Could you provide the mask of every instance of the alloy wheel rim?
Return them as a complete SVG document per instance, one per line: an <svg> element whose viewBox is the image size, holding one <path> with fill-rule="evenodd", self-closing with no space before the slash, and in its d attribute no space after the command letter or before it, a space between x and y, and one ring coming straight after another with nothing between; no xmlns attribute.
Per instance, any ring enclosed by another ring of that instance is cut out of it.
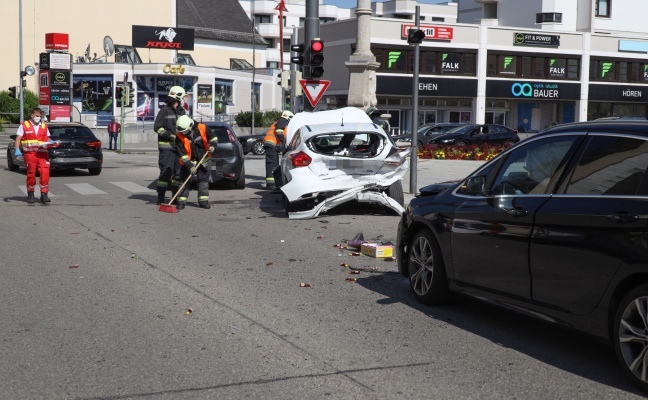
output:
<svg viewBox="0 0 648 400"><path fill-rule="evenodd" d="M637 298L626 307L621 318L618 335L619 343L622 356L627 367L633 374L637 378L644 382L648 383L648 296L643 296Z"/></svg>
<svg viewBox="0 0 648 400"><path fill-rule="evenodd" d="M412 273L410 273L410 282L415 293L420 296L427 294L431 287L433 277L434 263L434 259L431 246L428 240L423 237L419 237L413 244L410 254L410 261L413 262L417 269ZM413 265L410 262L410 269Z"/></svg>

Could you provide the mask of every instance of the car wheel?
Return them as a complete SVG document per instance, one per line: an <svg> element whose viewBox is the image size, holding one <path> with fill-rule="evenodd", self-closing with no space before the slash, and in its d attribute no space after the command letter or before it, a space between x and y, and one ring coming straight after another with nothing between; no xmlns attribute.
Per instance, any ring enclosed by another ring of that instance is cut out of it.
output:
<svg viewBox="0 0 648 400"><path fill-rule="evenodd" d="M239 179L234 182L235 189L245 189L246 176L245 175L245 167L243 166L240 173Z"/></svg>
<svg viewBox="0 0 648 400"><path fill-rule="evenodd" d="M503 146L506 148L513 146L515 143L515 142L511 140L508 140L503 142Z"/></svg>
<svg viewBox="0 0 648 400"><path fill-rule="evenodd" d="M463 141L458 141L454 143L454 146L460 147L464 147L467 146L467 143Z"/></svg>
<svg viewBox="0 0 648 400"><path fill-rule="evenodd" d="M401 181L400 180L395 182L387 188L386 193L388 196L397 201L400 205L404 207L404 195Z"/></svg>
<svg viewBox="0 0 648 400"><path fill-rule="evenodd" d="M265 150L263 146L263 142L261 141L256 141L258 142L254 142L252 146L252 153L256 155L263 155L265 154Z"/></svg>
<svg viewBox="0 0 648 400"><path fill-rule="evenodd" d="M12 156L12 155L8 149L7 151L7 161L8 169L15 172L19 170L19 166L13 163Z"/></svg>
<svg viewBox="0 0 648 400"><path fill-rule="evenodd" d="M445 268L440 249L436 240L428 229L421 229L413 237L408 247L408 262L410 286L417 300L426 304L441 304L449 300L451 294L448 288L448 283Z"/></svg>
<svg viewBox="0 0 648 400"><path fill-rule="evenodd" d="M646 335L648 328L648 320L645 316L648 312L648 285L642 285L633 289L624 297L616 311L613 329L613 342L616 354L621 367L634 383L644 391L648 391L648 359L645 355L648 351L648 339Z"/></svg>
<svg viewBox="0 0 648 400"><path fill-rule="evenodd" d="M102 169L101 167L96 167L98 168L89 168L88 170L90 175L94 175L95 176L100 174Z"/></svg>

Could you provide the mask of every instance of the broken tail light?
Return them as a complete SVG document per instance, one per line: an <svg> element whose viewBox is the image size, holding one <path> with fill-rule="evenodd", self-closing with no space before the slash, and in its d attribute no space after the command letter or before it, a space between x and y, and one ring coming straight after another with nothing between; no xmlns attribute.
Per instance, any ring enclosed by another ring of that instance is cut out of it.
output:
<svg viewBox="0 0 648 400"><path fill-rule="evenodd" d="M228 133L229 142L232 143L233 143L237 140L236 139L232 131L228 129L227 131Z"/></svg>
<svg viewBox="0 0 648 400"><path fill-rule="evenodd" d="M309 155L303 152L298 152L300 153L292 154L288 157L291 159L293 167L303 167L307 166L311 163L312 159Z"/></svg>
<svg viewBox="0 0 648 400"><path fill-rule="evenodd" d="M400 166L402 163L402 161L398 148L392 147L387 157L385 158L384 163L390 165L396 166Z"/></svg>

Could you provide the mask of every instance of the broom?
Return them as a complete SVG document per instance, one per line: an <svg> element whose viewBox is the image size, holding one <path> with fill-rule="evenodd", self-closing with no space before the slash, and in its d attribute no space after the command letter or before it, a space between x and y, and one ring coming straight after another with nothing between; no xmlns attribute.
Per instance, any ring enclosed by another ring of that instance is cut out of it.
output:
<svg viewBox="0 0 648 400"><path fill-rule="evenodd" d="M170 213L178 213L176 206L172 204L175 200L180 194L183 190L186 185L190 180L192 176L191 173L183 183L176 193L171 199L168 204L161 204L159 210L160 211ZM201 165L203 161L209 153L206 151L201 160L197 163L197 167Z"/></svg>

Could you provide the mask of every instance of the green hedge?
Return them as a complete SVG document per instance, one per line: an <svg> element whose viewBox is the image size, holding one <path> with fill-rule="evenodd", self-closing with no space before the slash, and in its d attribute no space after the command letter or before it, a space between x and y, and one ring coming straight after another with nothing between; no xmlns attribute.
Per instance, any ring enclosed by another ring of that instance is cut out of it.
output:
<svg viewBox="0 0 648 400"><path fill-rule="evenodd" d="M13 124L20 124L20 100L10 96L8 91L0 91L0 113L16 113L11 115L4 114L0 114L0 124L4 123ZM30 114L32 109L39 106L39 98L35 93L29 90L25 90L24 103L24 113L27 118Z"/></svg>
<svg viewBox="0 0 648 400"><path fill-rule="evenodd" d="M260 111L255 112L254 116L255 120L255 127L268 127L272 125L281 115L282 111L271 110L273 111L260 112ZM240 113L236 115L235 120L238 126L243 127L252 127L252 112L248 111L240 112Z"/></svg>

